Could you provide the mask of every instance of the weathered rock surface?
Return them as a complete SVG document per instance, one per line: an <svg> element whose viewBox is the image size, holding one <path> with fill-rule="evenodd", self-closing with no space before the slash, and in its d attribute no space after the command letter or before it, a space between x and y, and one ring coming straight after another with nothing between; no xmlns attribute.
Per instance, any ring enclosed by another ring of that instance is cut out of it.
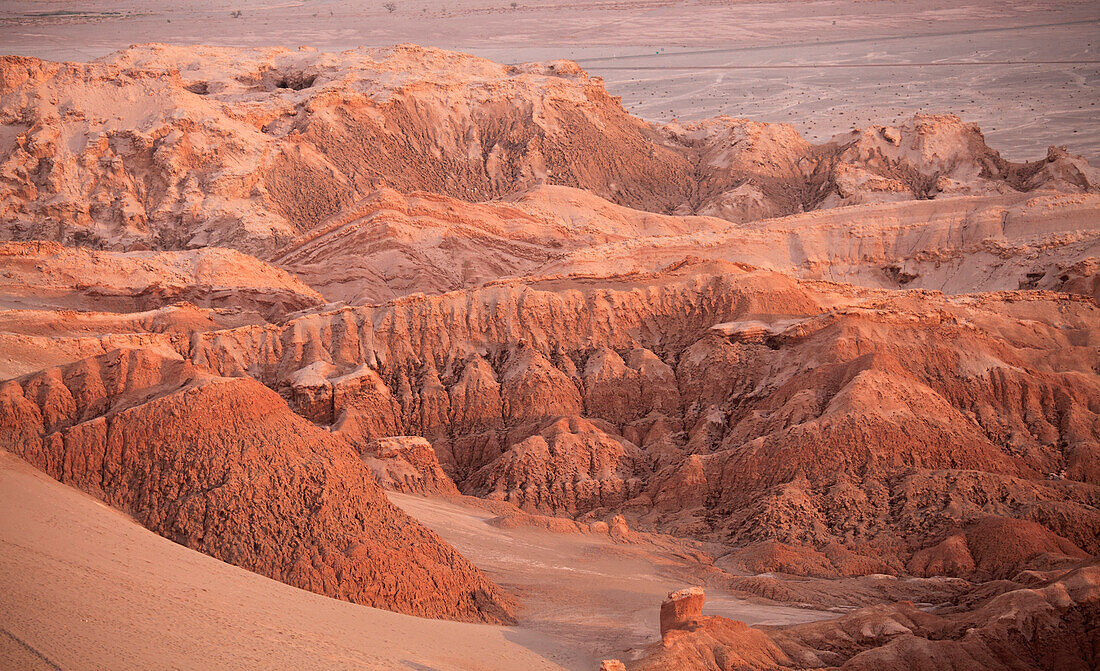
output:
<svg viewBox="0 0 1100 671"><path fill-rule="evenodd" d="M1054 542L1023 534L1035 557L1019 556L1013 570L1060 555L1065 561L1096 550L1075 545L1095 526L1098 450L1096 347L1100 310L1088 299L1049 293L1009 293L954 297L919 291L897 293L810 282L727 266L689 264L655 275L502 282L482 289L307 316L277 326L219 331L195 336L187 356L226 375L250 375L283 392L302 414L368 440L391 435L422 435L435 445L443 467L464 492L495 496L534 512L575 515L621 512L636 524L740 547L765 540L801 549L802 567L767 552L745 566L810 575L904 572L912 555L989 516L1030 520L1061 539Z"/></svg>
<svg viewBox="0 0 1100 671"><path fill-rule="evenodd" d="M539 274L539 269L560 259L566 252L644 238L727 229L729 222L711 217L669 216L620 206L579 189L541 184L496 201L469 203L458 198L422 192L405 195L386 187L341 210L293 240L270 257L271 262L296 274L330 299L356 304L379 302L417 292L438 293L474 286L500 278Z"/></svg>
<svg viewBox="0 0 1100 671"><path fill-rule="evenodd" d="M986 145L979 129L952 116L919 116L895 128L875 127L812 146L788 126L725 118L662 129L630 116L601 84L570 61L504 66L471 56L408 45L325 54L310 50L135 46L86 65L6 56L0 68L0 121L7 129L0 150L3 236L9 239L52 239L75 245L124 249L135 243L160 250L222 245L267 258L289 243L297 255L306 253L299 238L326 220L388 186L403 193L424 191L469 201L485 201L544 184L579 188L626 207L667 214L703 214L740 222L839 205L1050 189L1075 193L1097 191L1097 172L1080 158L1056 148L1036 163L1012 164ZM495 268L455 266L446 282L505 272L514 261ZM410 229L403 216L375 218L394 240ZM359 230L356 245L379 245L373 233ZM408 277L399 263L375 280ZM455 247L478 245L475 237L451 236ZM523 259L523 243L507 254ZM110 114L98 101L111 98Z"/></svg>
<svg viewBox="0 0 1100 671"><path fill-rule="evenodd" d="M234 250L210 248L184 252L108 252L62 247L59 243L38 241L29 243L0 243L0 261L4 265L0 277L0 291L4 307L110 311L131 313L154 309L178 302L186 302L199 307L255 312L264 318L275 320L291 312L323 305L324 301L318 293L288 273Z"/></svg>
<svg viewBox="0 0 1100 671"><path fill-rule="evenodd" d="M626 668L636 671L676 668L685 670L782 669L827 668L880 670L951 668L1013 669L1090 669L1096 666L1095 632L1100 622L1100 566L1093 565L1042 577L1033 587L1010 583L1001 593L979 597L973 606L953 612L929 613L908 604L866 607L837 619L779 629L771 627L751 628L740 622L719 617L693 618L691 627L672 630L640 659Z"/></svg>
<svg viewBox="0 0 1100 671"><path fill-rule="evenodd" d="M379 439L371 443L363 457L364 461L373 473L379 484L385 489L414 494L444 496L459 496L460 492L452 481L441 468L434 450L428 441L418 436L399 436Z"/></svg>
<svg viewBox="0 0 1100 671"><path fill-rule="evenodd" d="M0 153L5 189L14 195L2 215L11 237L46 237L92 246L141 243L160 248L218 245L264 255L383 185L407 192L420 189L475 201L543 181L585 188L629 205L660 209L688 198L690 163L657 129L626 114L621 105L574 64L565 62L508 67L465 55L409 45L325 55L312 50L196 48L146 44L89 64L62 64L17 57L5 58L0 93L0 118L15 131ZM110 94L114 112L106 117L96 101Z"/></svg>
<svg viewBox="0 0 1100 671"><path fill-rule="evenodd" d="M640 529L690 538L705 578L755 596L796 604L872 606L826 623L774 630L701 615L702 593L683 595L662 612L663 643L630 668L1094 668L1097 554L1100 550L1100 175L1082 159L1056 147L1033 164L1008 163L986 144L979 129L954 117L921 115L895 127L872 127L812 146L788 126L725 118L659 128L629 116L599 82L568 61L511 66L413 45L327 54L309 50L184 48L146 44L86 65L0 58L0 240L0 328L0 442L61 481L83 488L173 540L288 583L346 600L427 616L509 622L513 601L451 548L388 504L377 485L417 494L483 496L493 525L600 533L630 543ZM903 600L936 600L934 613Z"/></svg>
<svg viewBox="0 0 1100 671"><path fill-rule="evenodd" d="M693 587L671 592L661 605L660 620L660 633L663 638L671 631L689 628L695 619L700 618L705 600L705 594L702 587Z"/></svg>
<svg viewBox="0 0 1100 671"><path fill-rule="evenodd" d="M291 412L282 399L250 378L219 378L184 360L131 349L107 354L4 383L0 391L1 445L69 485L76 486L133 515L141 524L179 543L294 586L352 602L424 616L490 622L510 622L512 600L444 542L388 502L359 458L346 443Z"/></svg>
<svg viewBox="0 0 1100 671"><path fill-rule="evenodd" d="M564 417L548 423L537 432L513 444L505 453L476 472L466 482L467 491L475 495L512 502L522 509L542 513L575 516L597 508L618 509L642 489L643 482L640 476L648 471L644 455L636 446L621 438L616 439L601 429L592 421L576 417Z"/></svg>
<svg viewBox="0 0 1100 671"><path fill-rule="evenodd" d="M1049 289L1093 296L1099 276L1095 260L1100 254L1100 199L1094 194L1008 194L993 196L963 196L937 200L886 202L814 211L716 229L707 218L695 231L659 236L653 235L570 250L539 268L539 273L600 273L610 266L620 271L652 272L691 257L749 264L809 279L822 279L890 289L931 289L955 294L982 291Z"/></svg>

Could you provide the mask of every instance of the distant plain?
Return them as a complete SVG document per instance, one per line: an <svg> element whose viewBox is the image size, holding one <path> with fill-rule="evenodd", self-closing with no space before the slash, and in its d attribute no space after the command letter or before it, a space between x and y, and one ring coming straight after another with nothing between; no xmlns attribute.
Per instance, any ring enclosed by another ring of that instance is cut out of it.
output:
<svg viewBox="0 0 1100 671"><path fill-rule="evenodd" d="M853 128L892 123L917 111L954 113L981 126L990 144L1011 160L1040 159L1049 145L1064 145L1094 161L1100 157L1100 118L1096 106L1100 81L1100 5L1094 2L995 2L988 0L745 2L650 0L508 2L504 0L401 0L391 3L342 0L188 0L170 3L90 0L79 5L55 0L15 0L0 7L0 52L61 60L89 60L137 42L247 46L308 46L326 51L409 42L472 53L505 63L568 58L605 79L607 87L636 116L659 122L695 120L723 114L792 125L816 143Z"/></svg>

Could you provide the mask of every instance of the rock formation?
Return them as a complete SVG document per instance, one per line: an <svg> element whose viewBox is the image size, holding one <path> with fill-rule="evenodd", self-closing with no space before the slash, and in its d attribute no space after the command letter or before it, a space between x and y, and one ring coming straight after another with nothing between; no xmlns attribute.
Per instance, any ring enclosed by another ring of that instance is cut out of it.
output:
<svg viewBox="0 0 1100 671"><path fill-rule="evenodd" d="M754 559L755 570L831 575L903 571L912 555L989 516L1030 520L1063 539L1053 545L1030 532L1025 543L1068 558L1091 551L1068 539L1089 537L1097 475L1095 347L1090 343L1099 314L1094 302L1066 295L1005 293L954 298L920 291L897 294L787 279L783 276L726 267L687 265L658 276L633 275L586 284L580 278L501 283L471 292L400 300L383 306L305 316L282 325L199 334L187 351L192 360L226 375L249 374L289 396L300 413L342 429L354 421L364 439L417 433L432 440L443 466L463 491L505 499L531 511L570 515L623 513L644 525L739 546L765 540L831 551L813 569ZM305 396L303 371L313 376Z"/></svg>
<svg viewBox="0 0 1100 671"><path fill-rule="evenodd" d="M641 491L642 481L638 475L646 473L645 459L639 448L623 439L615 439L588 420L574 416L551 421L538 432L513 444L507 451L472 475L467 481L467 490L476 495L510 501L525 509L551 514L579 515L595 508L617 509Z"/></svg>
<svg viewBox="0 0 1100 671"><path fill-rule="evenodd" d="M744 623L719 617L694 617L689 627L672 628L638 660L627 667L632 671L664 669L794 669L827 668L888 670L922 668L1045 669L1091 669L1097 662L1093 635L1100 621L1100 567L1095 564L1042 577L1031 587L1011 582L996 594L980 596L970 608L931 614L908 604L864 608L832 620L784 628L767 627L751 628Z"/></svg>
<svg viewBox="0 0 1100 671"><path fill-rule="evenodd" d="M371 475L348 445L293 413L277 395L249 378L220 378L181 359L170 359L143 351L121 350L5 383L0 393L3 446L61 481L80 488L133 515L143 525L179 543L283 582L347 601L431 617L493 622L510 622L512 601L455 551L385 500Z"/></svg>
<svg viewBox="0 0 1100 671"><path fill-rule="evenodd" d="M660 632L663 639L670 631L687 629L692 625L693 621L700 617L705 600L705 594L702 587L691 587L672 592L661 605L660 618Z"/></svg>
<svg viewBox="0 0 1100 671"><path fill-rule="evenodd" d="M1025 164L1007 162L987 146L978 128L949 115L922 115L896 127L874 127L812 146L788 126L725 118L661 129L630 116L600 82L568 61L507 67L474 57L408 45L322 55L314 50L194 48L144 44L85 65L7 56L0 67L0 121L8 130L0 150L0 173L6 197L0 207L0 235L12 240L45 239L114 250L231 247L291 268L330 299L369 303L413 292L457 289L501 276L530 274L565 250L656 235L720 231L731 222L747 222L839 206L975 196L1011 199L1023 192L1096 193L1100 177L1083 159L1053 147L1045 159ZM108 115L97 104L105 95L117 101ZM344 271L333 278L323 270L336 262Z"/></svg>
<svg viewBox="0 0 1100 671"><path fill-rule="evenodd" d="M460 494L453 482L441 468L434 450L429 442L419 436L402 436L378 439L371 444L363 458L379 483L384 489L424 495L456 496Z"/></svg>

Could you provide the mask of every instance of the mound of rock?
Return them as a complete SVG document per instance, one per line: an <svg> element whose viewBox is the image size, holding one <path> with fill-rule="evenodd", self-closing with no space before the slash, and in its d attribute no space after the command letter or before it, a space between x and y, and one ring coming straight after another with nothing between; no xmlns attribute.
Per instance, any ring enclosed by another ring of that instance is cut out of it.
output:
<svg viewBox="0 0 1100 671"><path fill-rule="evenodd" d="M355 603L424 616L496 623L511 621L512 600L442 540L390 504L350 446L292 412L278 395L249 378L220 378L184 360L133 350L118 351L4 383L0 391L0 434L3 446L61 481L77 487L130 514L148 528L176 542L291 585Z"/></svg>
<svg viewBox="0 0 1100 671"><path fill-rule="evenodd" d="M617 439L600 430L592 421L574 417L558 419L546 425L536 433L513 444L509 450L471 476L466 485L468 493L511 502L524 510L552 514L577 515L596 508L616 509L641 490L642 482L637 475L645 471L645 458L637 447L621 438Z"/></svg>

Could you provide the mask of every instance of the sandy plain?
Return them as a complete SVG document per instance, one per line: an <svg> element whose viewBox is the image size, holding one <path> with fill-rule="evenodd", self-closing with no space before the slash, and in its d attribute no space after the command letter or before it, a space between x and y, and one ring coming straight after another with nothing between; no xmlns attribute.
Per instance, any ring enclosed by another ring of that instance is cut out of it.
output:
<svg viewBox="0 0 1100 671"><path fill-rule="evenodd" d="M1065 145L1093 161L1100 156L1100 117L1095 110L1100 82L1100 6L1091 1L996 2L991 0L892 2L821 0L790 2L724 2L713 0L617 0L608 2L473 0L396 0L389 12L381 0L361 3L348 0L188 0L170 3L92 0L77 5L53 0L15 0L0 7L0 52L55 59L89 60L137 42L242 46L309 46L325 51L408 42L468 52L506 63L569 57L605 81L630 112L652 121L693 120L724 114L792 125L816 143L853 128L892 122L915 112L952 112L982 126L990 143L1012 160L1041 158L1049 145Z"/></svg>

